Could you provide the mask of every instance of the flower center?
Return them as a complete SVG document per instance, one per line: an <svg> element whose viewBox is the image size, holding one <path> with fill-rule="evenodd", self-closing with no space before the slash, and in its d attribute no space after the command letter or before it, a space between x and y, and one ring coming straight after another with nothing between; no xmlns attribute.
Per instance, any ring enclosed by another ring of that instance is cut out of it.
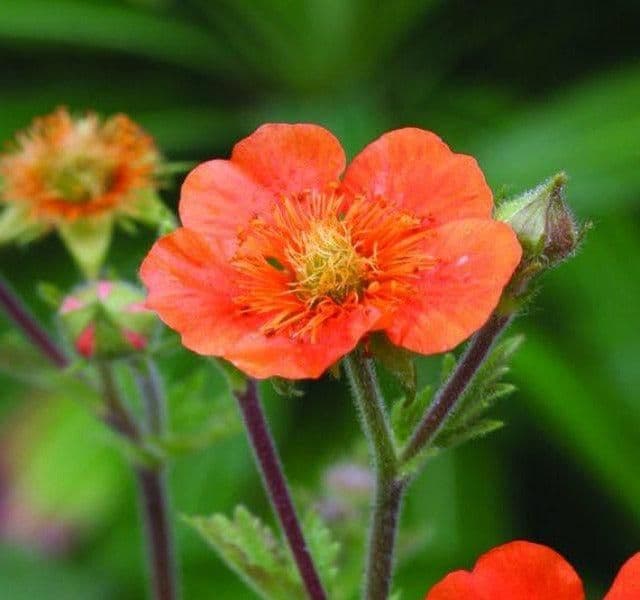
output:
<svg viewBox="0 0 640 600"><path fill-rule="evenodd" d="M295 198L284 198L277 203L272 214L254 218L239 235L239 248L231 262L238 275L236 283L239 290L235 300L244 314L265 318L260 330L266 335L282 331L293 337L310 334L312 340L321 324L343 311L348 311L363 303L376 306L383 312L392 311L413 292L419 272L433 265L433 259L422 250L423 241L427 233L420 220L380 200L373 202L363 197L349 199L333 194L304 194Z"/></svg>
<svg viewBox="0 0 640 600"><path fill-rule="evenodd" d="M45 177L49 187L65 201L73 203L85 203L103 195L110 187L113 177L113 168L106 160L88 156L79 156L71 158L67 158L59 163L50 165L47 170Z"/></svg>
<svg viewBox="0 0 640 600"><path fill-rule="evenodd" d="M351 234L346 225L337 214L330 214L323 220L311 222L308 231L301 233L298 240L288 246L284 252L296 276L296 282L291 286L302 298L306 297L314 302L323 297L328 297L341 304L351 292L360 292L369 261L358 253L351 238Z"/></svg>

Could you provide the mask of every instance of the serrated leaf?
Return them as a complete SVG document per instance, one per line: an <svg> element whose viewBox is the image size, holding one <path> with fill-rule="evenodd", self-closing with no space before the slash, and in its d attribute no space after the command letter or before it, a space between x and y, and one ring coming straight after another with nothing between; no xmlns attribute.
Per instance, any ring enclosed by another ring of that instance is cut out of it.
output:
<svg viewBox="0 0 640 600"><path fill-rule="evenodd" d="M456 356L452 353L446 353L443 357L440 372L440 380L441 384L447 381L454 369L456 365Z"/></svg>
<svg viewBox="0 0 640 600"><path fill-rule="evenodd" d="M411 401L415 397L417 385L417 377L415 365L415 358L413 353L405 349L391 343L387 336L382 333L377 333L371 336L369 348L371 353L375 358L389 373L395 377L402 387L406 398Z"/></svg>
<svg viewBox="0 0 640 600"><path fill-rule="evenodd" d="M417 393L412 401L402 397L393 404L391 411L391 423L395 438L398 444L401 445L405 443L417 425L420 419L425 412L433 397L433 390L429 385Z"/></svg>
<svg viewBox="0 0 640 600"><path fill-rule="evenodd" d="M447 429L437 438L436 443L437 447L448 448L452 448L474 439L485 436L503 427L505 422L492 419L482 419L460 429Z"/></svg>
<svg viewBox="0 0 640 600"><path fill-rule="evenodd" d="M305 516L303 523L303 529L308 547L321 579L329 593L329 597L333 597L332 590L338 574L338 568L337 563L341 548L341 544L335 540L332 533L315 510L310 510Z"/></svg>
<svg viewBox="0 0 640 600"><path fill-rule="evenodd" d="M525 339L522 335L515 335L505 339L496 345L463 394L454 413L436 437L433 443L433 448L440 449L453 447L475 438L486 435L500 428L503 424L499 421L484 419L483 415L500 399L507 396L515 390L515 385L499 381L509 370L509 361Z"/></svg>
<svg viewBox="0 0 640 600"><path fill-rule="evenodd" d="M215 514L209 517L195 517L185 518L186 522L195 528L200 534L214 549L233 571L237 573L258 595L267 600L297 599L304 600L306 597L304 589L289 553L282 543L274 534L272 530L241 505L235 509L232 521L222 514Z"/></svg>

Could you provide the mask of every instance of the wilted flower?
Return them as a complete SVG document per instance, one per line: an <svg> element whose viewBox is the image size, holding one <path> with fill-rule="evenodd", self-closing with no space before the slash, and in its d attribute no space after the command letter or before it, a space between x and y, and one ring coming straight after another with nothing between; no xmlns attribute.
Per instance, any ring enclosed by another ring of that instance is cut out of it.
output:
<svg viewBox="0 0 640 600"><path fill-rule="evenodd" d="M168 214L156 194L156 177L160 156L151 137L125 115L119 114L104 120L92 113L73 118L66 109L60 108L49 115L35 119L29 128L17 134L15 140L0 157L0 204L6 205L0 217L0 244L11 240L28 241L52 229L57 229L68 248L89 277L97 275L109 245L113 223L117 220L127 219L157 224Z"/></svg>
<svg viewBox="0 0 640 600"><path fill-rule="evenodd" d="M515 541L493 549L480 558L472 571L456 571L451 573L431 589L424 600L584 600L585 596L582 583L576 572L561 555L546 546L524 541ZM637 600L640 596L640 552L628 560L621 568L610 590L603 600Z"/></svg>
<svg viewBox="0 0 640 600"><path fill-rule="evenodd" d="M155 315L144 307L144 295L141 290L127 283L102 280L85 285L66 297L59 310L59 316L64 332L72 342L77 352L87 358L117 358L141 351L147 347L157 323Z"/></svg>
<svg viewBox="0 0 640 600"><path fill-rule="evenodd" d="M454 153L434 133L413 128L392 131L371 144L354 159L340 183L346 157L336 137L317 125L268 124L235 146L230 160L215 160L202 164L189 174L182 188L180 214L184 227L158 241L142 265L141 276L149 290L148 306L181 335L184 345L198 353L225 357L243 371L260 378L278 376L293 379L318 376L349 351L370 331L384 330L394 344L425 354L445 351L460 343L487 320L520 259L521 248L511 228L492 219L492 195L474 158Z"/></svg>

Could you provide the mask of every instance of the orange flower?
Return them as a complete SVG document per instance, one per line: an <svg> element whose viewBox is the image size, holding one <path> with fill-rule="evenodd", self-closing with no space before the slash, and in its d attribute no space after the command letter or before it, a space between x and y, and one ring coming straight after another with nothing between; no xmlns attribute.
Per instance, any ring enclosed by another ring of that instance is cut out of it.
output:
<svg viewBox="0 0 640 600"><path fill-rule="evenodd" d="M164 212L155 193L156 177L160 156L151 137L125 115L119 114L104 120L92 113L74 119L65 108L60 108L49 115L35 119L28 129L16 135L15 141L0 158L0 177L3 182L0 199L7 206L0 219L0 243L12 240L28 240L56 227L70 250L86 270L92 272L96 270L95 253L100 260L106 252L114 219L121 217L144 221L158 221Z"/></svg>
<svg viewBox="0 0 640 600"><path fill-rule="evenodd" d="M498 547L488 552L479 559L472 571L456 571L450 574L432 588L424 600L584 600L585 596L581 580L571 566L556 552L545 546L524 541L516 541ZM637 600L640 596L640 552L628 560L620 570L610 590L603 600Z"/></svg>
<svg viewBox="0 0 640 600"><path fill-rule="evenodd" d="M510 227L491 219L492 195L474 158L454 153L432 132L410 128L389 132L367 147L353 160L340 183L345 164L344 151L333 134L316 125L267 124L235 146L230 160L213 160L202 164L189 174L182 188L180 211L183 227L156 242L142 266L141 276L149 290L148 303L168 325L181 333L184 346L202 354L224 357L254 377L280 376L293 379L320 376L330 365L350 351L370 331L384 329L393 343L424 354L448 351L485 323L521 257L521 249Z"/></svg>

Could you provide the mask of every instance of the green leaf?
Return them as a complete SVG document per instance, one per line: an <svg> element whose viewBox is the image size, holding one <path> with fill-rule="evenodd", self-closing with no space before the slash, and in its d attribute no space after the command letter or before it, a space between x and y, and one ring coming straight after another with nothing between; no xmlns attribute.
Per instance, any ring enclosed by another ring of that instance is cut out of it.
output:
<svg viewBox="0 0 640 600"><path fill-rule="evenodd" d="M479 437L484 436L502 427L504 423L494 420L484 419L484 414L500 399L510 394L516 389L514 385L500 381L502 377L509 371L509 362L524 340L524 335L515 335L499 342L479 369L459 401L457 409L437 435L432 446L436 449L450 448ZM446 367L448 372L451 368L449 363Z"/></svg>
<svg viewBox="0 0 640 600"><path fill-rule="evenodd" d="M424 414L433 397L433 390L431 386L428 386L423 389L411 400L404 397L397 400L393 405L391 411L391 423L395 438L398 445L402 445L406 442Z"/></svg>
<svg viewBox="0 0 640 600"><path fill-rule="evenodd" d="M234 571L261 597L267 600L297 599L304 600L306 595L297 571L288 551L269 527L265 525L242 506L237 506L232 520L221 514L215 514L209 517L191 517L185 519L214 549L230 568Z"/></svg>
<svg viewBox="0 0 640 600"><path fill-rule="evenodd" d="M89 280L97 277L107 255L111 241L113 225L113 216L108 214L64 224L59 226L59 233L65 245L85 275Z"/></svg>
<svg viewBox="0 0 640 600"><path fill-rule="evenodd" d="M341 544L335 540L332 533L320 516L315 510L310 510L306 514L302 525L306 541L313 560L318 570L319 575L330 597L335 596L332 592L335 584L338 573L338 559L341 548Z"/></svg>
<svg viewBox="0 0 640 600"><path fill-rule="evenodd" d="M405 349L392 344L388 338L384 333L375 333L370 338L370 344L369 348L371 353L383 367L396 378L402 387L407 400L411 400L415 397L417 385L417 377L415 365L415 357L413 353Z"/></svg>

